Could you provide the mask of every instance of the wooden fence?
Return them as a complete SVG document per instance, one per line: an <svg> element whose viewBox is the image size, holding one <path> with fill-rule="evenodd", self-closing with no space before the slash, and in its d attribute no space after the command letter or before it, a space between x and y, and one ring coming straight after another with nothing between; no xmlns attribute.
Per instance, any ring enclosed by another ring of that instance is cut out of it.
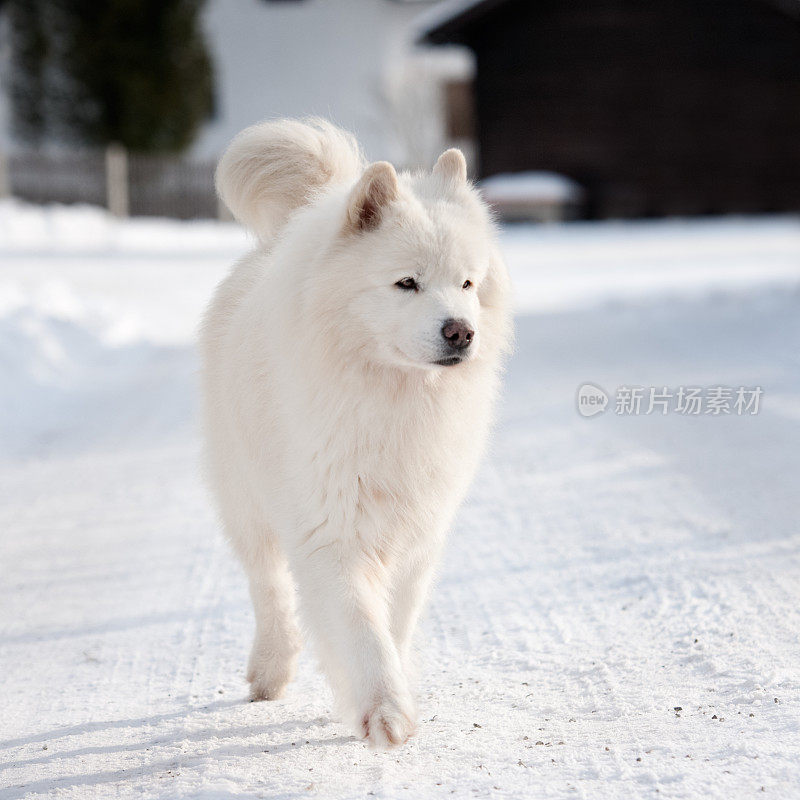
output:
<svg viewBox="0 0 800 800"><path fill-rule="evenodd" d="M34 203L83 203L104 206L119 216L161 216L185 219L227 217L216 197L213 178L216 162L185 159L176 156L129 154L116 145L104 151L20 152L0 157L0 195L6 194Z"/></svg>

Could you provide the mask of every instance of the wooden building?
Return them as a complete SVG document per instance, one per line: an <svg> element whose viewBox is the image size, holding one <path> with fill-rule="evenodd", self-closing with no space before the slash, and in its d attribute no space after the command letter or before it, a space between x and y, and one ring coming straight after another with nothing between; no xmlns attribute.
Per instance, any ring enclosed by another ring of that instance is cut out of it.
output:
<svg viewBox="0 0 800 800"><path fill-rule="evenodd" d="M475 52L474 115L480 176L541 169L563 174L585 187L587 217L613 217L800 210L800 0L479 0L450 6L451 12L430 22L421 41L432 44L461 43Z"/></svg>

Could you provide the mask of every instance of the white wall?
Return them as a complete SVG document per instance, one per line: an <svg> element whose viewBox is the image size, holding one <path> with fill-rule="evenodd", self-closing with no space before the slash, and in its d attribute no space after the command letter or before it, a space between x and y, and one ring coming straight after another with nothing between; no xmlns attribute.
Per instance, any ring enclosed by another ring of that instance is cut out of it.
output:
<svg viewBox="0 0 800 800"><path fill-rule="evenodd" d="M394 2L390 0L300 0L272 3L261 0L209 0L205 19L209 45L215 61L218 106L217 117L206 126L193 149L197 156L216 156L239 130L254 122L271 117L321 115L357 133L371 159L406 160L409 148L391 99L397 97L396 77L405 62L411 36L411 21L432 4L425 2ZM453 58L433 52L413 72L415 82L435 81L441 73L440 64L452 72ZM428 116L436 116L434 93L426 89ZM440 121L431 118L431 125L438 126Z"/></svg>

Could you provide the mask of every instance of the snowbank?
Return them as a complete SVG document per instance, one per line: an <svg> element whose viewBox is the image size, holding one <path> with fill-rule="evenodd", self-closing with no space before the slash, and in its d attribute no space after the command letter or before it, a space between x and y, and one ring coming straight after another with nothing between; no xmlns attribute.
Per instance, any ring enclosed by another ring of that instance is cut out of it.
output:
<svg viewBox="0 0 800 800"><path fill-rule="evenodd" d="M0 252L11 255L56 253L60 255L77 254L171 254L179 256L184 252L202 252L208 254L224 254L247 246L246 234L238 225L206 220L180 223L173 220L141 217L121 220L110 215L106 210L91 206L36 206L13 199L1 199L0 204Z"/></svg>
<svg viewBox="0 0 800 800"><path fill-rule="evenodd" d="M106 308L89 306L64 284L55 282L44 284L38 292L28 295L11 286L0 287L0 460L98 446L117 446L125 437L168 436L174 428L188 425L193 401L192 369L193 357L175 348L152 345L143 334L134 315L123 317Z"/></svg>

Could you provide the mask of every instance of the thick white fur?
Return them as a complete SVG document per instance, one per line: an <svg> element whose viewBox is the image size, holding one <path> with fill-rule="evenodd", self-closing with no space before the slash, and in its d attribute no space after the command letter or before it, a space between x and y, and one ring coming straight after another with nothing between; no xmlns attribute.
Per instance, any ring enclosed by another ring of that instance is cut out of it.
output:
<svg viewBox="0 0 800 800"><path fill-rule="evenodd" d="M232 142L220 161L216 175L217 191L230 210L241 223L255 232L262 240L269 241L283 226L293 211L309 199L313 192L329 184L348 182L364 168L364 159L353 136L321 119L312 119L307 121L283 120L254 125L241 132Z"/></svg>
<svg viewBox="0 0 800 800"><path fill-rule="evenodd" d="M253 228L261 245L237 264L219 287L205 317L202 333L204 405L208 473L226 531L248 574L257 629L247 672L253 700L278 698L293 675L300 642L295 615L295 584L302 618L313 639L340 706L358 732L379 747L403 743L416 727L416 709L409 681L412 636L450 520L471 479L485 441L502 358L511 340L506 271L498 253L489 214L466 179L463 155L447 150L431 174L398 174L385 162L366 167L353 138L324 122L279 121L254 126L236 138L218 166L218 190L239 219ZM476 332L466 360L454 366L440 366L443 323L452 318L465 320ZM418 280L420 291L403 290L394 284L409 276Z"/></svg>

